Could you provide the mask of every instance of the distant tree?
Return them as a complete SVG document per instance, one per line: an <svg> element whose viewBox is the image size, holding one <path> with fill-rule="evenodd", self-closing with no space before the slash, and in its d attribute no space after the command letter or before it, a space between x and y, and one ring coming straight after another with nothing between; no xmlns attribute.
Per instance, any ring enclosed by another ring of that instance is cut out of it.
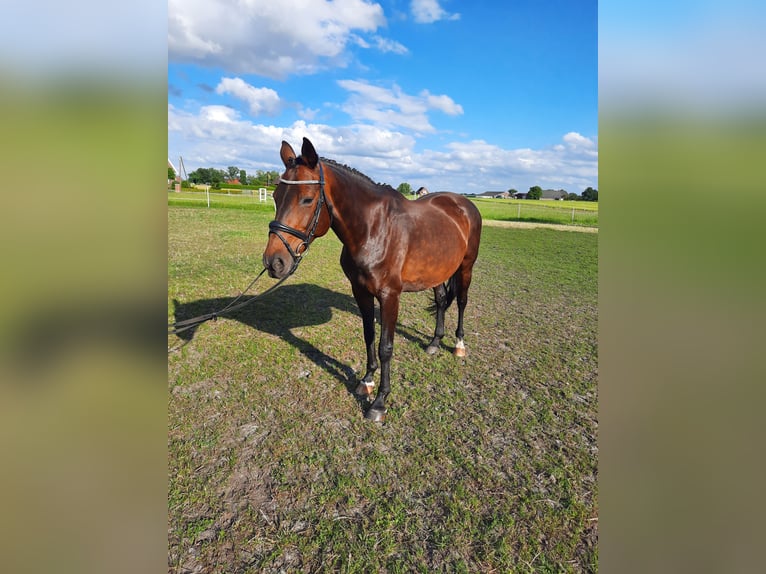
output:
<svg viewBox="0 0 766 574"><path fill-rule="evenodd" d="M175 170L172 167L168 166L168 180L174 180L176 176Z"/></svg>
<svg viewBox="0 0 766 574"><path fill-rule="evenodd" d="M226 176L226 180L230 181L236 179L237 179L238 176L240 171L238 167L234 166L229 166L228 168L227 166Z"/></svg>
<svg viewBox="0 0 766 574"><path fill-rule="evenodd" d="M598 202L598 191L588 186L582 193L582 199L585 201L591 201Z"/></svg>
<svg viewBox="0 0 766 574"><path fill-rule="evenodd" d="M199 168L189 173L188 176L189 181L193 183L212 185L219 184L224 181L226 173L222 171L211 167L212 168Z"/></svg>
<svg viewBox="0 0 766 574"><path fill-rule="evenodd" d="M509 195L512 197L514 197L518 192L516 189L512 188L508 190Z"/></svg>
<svg viewBox="0 0 766 574"><path fill-rule="evenodd" d="M412 194L412 189L409 183L405 182L403 182L397 187L397 191L404 195L408 195Z"/></svg>
<svg viewBox="0 0 766 574"><path fill-rule="evenodd" d="M527 199L532 199L539 200L542 196L542 190L540 186L531 186L527 194Z"/></svg>
<svg viewBox="0 0 766 574"><path fill-rule="evenodd" d="M247 176L246 171L243 169L239 171L239 179L240 183L245 184L247 183Z"/></svg>
<svg viewBox="0 0 766 574"><path fill-rule="evenodd" d="M204 183L203 176L201 170L205 168L199 168L188 173L188 180L192 183Z"/></svg>
<svg viewBox="0 0 766 574"><path fill-rule="evenodd" d="M565 199L571 201L578 201L582 199L581 196L575 193L568 193Z"/></svg>

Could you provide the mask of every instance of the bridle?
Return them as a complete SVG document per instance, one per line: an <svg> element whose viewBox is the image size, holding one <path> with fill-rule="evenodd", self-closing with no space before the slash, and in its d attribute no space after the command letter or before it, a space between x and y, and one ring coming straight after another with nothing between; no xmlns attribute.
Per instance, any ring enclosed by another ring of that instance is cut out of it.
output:
<svg viewBox="0 0 766 574"><path fill-rule="evenodd" d="M306 233L288 226L277 220L274 220L269 223L269 234L274 234L283 244L290 254L293 259L293 264L287 276L291 275L297 268L303 256L307 251L311 242L314 238L322 208L326 204L331 226L333 221L332 208L325 195L324 186L325 183L322 163L319 162L319 180L287 180L281 177L279 181L287 185L319 185L319 196L311 222L308 227ZM295 250L290 245L281 233L286 233L298 238L301 242Z"/></svg>

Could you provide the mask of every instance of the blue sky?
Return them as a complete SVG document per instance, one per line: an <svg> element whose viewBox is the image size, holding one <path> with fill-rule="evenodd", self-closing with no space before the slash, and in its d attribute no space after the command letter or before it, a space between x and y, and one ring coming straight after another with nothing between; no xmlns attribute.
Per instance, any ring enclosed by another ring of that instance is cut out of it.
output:
<svg viewBox="0 0 766 574"><path fill-rule="evenodd" d="M458 2L454 0L245 0L170 0L168 4L168 156L175 164L181 155L187 170L234 165L251 173L258 169L282 169L278 151L283 138L298 150L303 136L310 137L320 155L342 161L381 182L468 193L513 188L524 191L534 185L579 193L589 186L598 188L598 21L596 0L535 0Z"/></svg>

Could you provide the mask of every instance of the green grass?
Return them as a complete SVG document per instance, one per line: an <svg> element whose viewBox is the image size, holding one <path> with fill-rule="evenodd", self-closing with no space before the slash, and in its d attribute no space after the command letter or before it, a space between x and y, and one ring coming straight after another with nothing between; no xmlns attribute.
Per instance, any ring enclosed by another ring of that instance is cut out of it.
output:
<svg viewBox="0 0 766 574"><path fill-rule="evenodd" d="M238 192L227 194L225 190L217 190L219 191L209 193L210 205L211 208L226 208L243 209L274 213L274 202L270 199L265 202L260 202L258 193L256 190L253 195ZM185 190L180 192L168 191L168 206L182 206L207 207L208 203L208 194L203 191L195 191Z"/></svg>
<svg viewBox="0 0 766 574"><path fill-rule="evenodd" d="M341 245L332 233L315 241L295 276L273 293L232 317L201 325L187 344L168 354L169 569L202 567L234 572L291 571L387 572L595 571L597 559L597 235L540 229L484 228L465 320L467 358L452 357L456 309L448 310L446 349L434 357L424 354L434 323L426 308L432 297L430 292L403 294L397 330L387 422L381 426L364 421L359 403L349 392L365 363L360 317L338 262ZM194 315L225 305L260 269L271 211L168 207L168 320L177 308ZM274 282L265 277L257 292ZM169 336L169 347L182 342Z"/></svg>
<svg viewBox="0 0 766 574"><path fill-rule="evenodd" d="M507 221L523 221L594 227L598 227L598 202L547 201L492 199L473 198L472 200L479 209L484 219ZM247 209L273 213L274 205L272 200L261 203L256 191L254 196L235 194L228 195L224 192L210 193L210 207L217 207ZM178 193L168 192L168 206L207 206L207 197L205 192L195 191L183 191Z"/></svg>
<svg viewBox="0 0 766 574"><path fill-rule="evenodd" d="M508 221L525 221L594 227L598 227L598 202L568 201L493 199L473 198L472 200L477 206L485 219Z"/></svg>

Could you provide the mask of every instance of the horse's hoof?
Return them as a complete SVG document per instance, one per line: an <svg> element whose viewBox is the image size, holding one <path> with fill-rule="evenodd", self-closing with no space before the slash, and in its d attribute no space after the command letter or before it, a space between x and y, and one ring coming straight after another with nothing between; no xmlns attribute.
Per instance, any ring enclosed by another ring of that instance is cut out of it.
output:
<svg viewBox="0 0 766 574"><path fill-rule="evenodd" d="M426 353L430 355L434 355L438 353L440 349L438 346L429 345L426 350Z"/></svg>
<svg viewBox="0 0 766 574"><path fill-rule="evenodd" d="M365 414L365 419L369 420L373 422L383 423L385 421L386 411L385 409L370 408Z"/></svg>
<svg viewBox="0 0 766 574"><path fill-rule="evenodd" d="M466 351L465 346L462 340L459 340L456 345L456 347L454 351L454 355L457 357L465 357L466 355Z"/></svg>
<svg viewBox="0 0 766 574"><path fill-rule="evenodd" d="M355 389L355 395L365 398L371 396L373 391L374 385L373 383L367 384L361 381Z"/></svg>

